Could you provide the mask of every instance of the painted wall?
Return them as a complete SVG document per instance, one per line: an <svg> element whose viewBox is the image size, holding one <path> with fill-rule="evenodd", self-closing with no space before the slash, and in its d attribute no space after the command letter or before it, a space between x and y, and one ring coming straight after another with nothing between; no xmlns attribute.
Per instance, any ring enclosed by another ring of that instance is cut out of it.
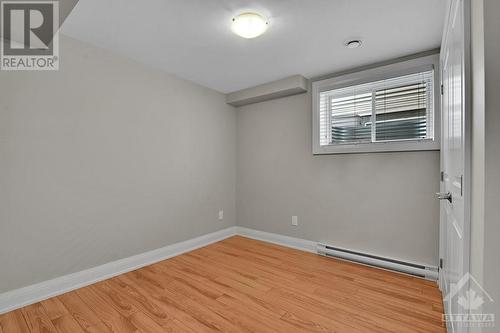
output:
<svg viewBox="0 0 500 333"><path fill-rule="evenodd" d="M222 94L146 67L108 52L68 38L61 38L61 70L57 72L0 72L0 293L137 254L228 227L235 224L235 109L227 105ZM225 209L224 220L218 221L219 208Z"/></svg>
<svg viewBox="0 0 500 333"><path fill-rule="evenodd" d="M303 94L237 108L237 224L246 227L316 241L324 241L340 247L375 253L381 255L434 265L438 263L439 204L434 193L439 191L439 151L365 154L328 155L312 156L311 94ZM298 227L291 226L291 215L297 215L299 219Z"/></svg>
<svg viewBox="0 0 500 333"><path fill-rule="evenodd" d="M500 138L500 94L500 46L498 42L498 33L500 29L500 2L496 0L472 0L472 68L473 98L472 169L473 173L472 194L472 220L471 227L472 231L471 248L471 273L476 277L495 302L486 302L482 309L482 313L494 313L496 320L496 326L492 328L475 329L474 332L497 332L500 318L500 260L498 255L500 251L500 173L500 152L499 148Z"/></svg>
<svg viewBox="0 0 500 333"><path fill-rule="evenodd" d="M483 276L484 242L484 221L485 151L485 83L484 60L484 13L483 0L473 0L471 10L471 51L472 96L471 159L471 241L471 248L470 273L482 282Z"/></svg>
<svg viewBox="0 0 500 333"><path fill-rule="evenodd" d="M500 250L500 156L500 49L499 43L500 21L500 2L496 0L484 0L485 66L485 171L485 214L484 237L485 250L484 263L484 286L497 303L488 303L485 310L495 314L497 328L489 330L492 332L500 326L500 260L499 256Z"/></svg>

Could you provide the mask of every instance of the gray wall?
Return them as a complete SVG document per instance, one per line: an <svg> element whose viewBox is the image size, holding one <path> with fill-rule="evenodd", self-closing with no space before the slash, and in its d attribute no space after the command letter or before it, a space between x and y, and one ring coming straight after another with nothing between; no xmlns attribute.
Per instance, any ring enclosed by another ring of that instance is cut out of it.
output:
<svg viewBox="0 0 500 333"><path fill-rule="evenodd" d="M483 277L484 241L484 192L485 181L484 177L485 149L485 85L484 58L484 25L483 0L473 0L471 10L471 31L472 93L471 160L471 238L471 249L470 272L474 276L481 282Z"/></svg>
<svg viewBox="0 0 500 333"><path fill-rule="evenodd" d="M0 72L0 293L154 249L230 226L235 224L235 109L225 104L225 95L177 78L68 38L61 38L61 70L57 72ZM225 210L224 221L217 221L219 207Z"/></svg>
<svg viewBox="0 0 500 333"><path fill-rule="evenodd" d="M485 60L485 167L485 210L484 239L485 248L484 253L484 286L497 303L488 303L485 310L495 314L497 329L500 324L500 260L499 256L500 252L500 140L500 47L499 39L500 25L500 0L484 0Z"/></svg>
<svg viewBox="0 0 500 333"><path fill-rule="evenodd" d="M434 193L439 190L439 152L416 152L312 156L311 144L311 94L303 94L238 108L237 123L237 225L316 241L325 241L334 245L427 264L437 265L438 258L439 206ZM299 227L291 226L291 215L299 216Z"/></svg>
<svg viewBox="0 0 500 333"><path fill-rule="evenodd" d="M471 260L471 273L477 277L485 289L496 302L486 302L483 308L483 313L494 313L496 320L496 328L485 328L480 332L497 332L500 324L500 261L499 257L500 249L500 148L500 49L498 34L500 30L500 2L496 0L472 0L472 55L473 93L473 159L472 163L473 181Z"/></svg>

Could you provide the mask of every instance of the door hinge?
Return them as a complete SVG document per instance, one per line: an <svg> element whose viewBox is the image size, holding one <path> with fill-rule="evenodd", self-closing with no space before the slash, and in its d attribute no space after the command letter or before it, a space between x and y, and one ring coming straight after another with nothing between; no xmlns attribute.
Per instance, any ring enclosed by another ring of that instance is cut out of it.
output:
<svg viewBox="0 0 500 333"><path fill-rule="evenodd" d="M443 182L444 180L444 171L441 171L440 174L440 181Z"/></svg>
<svg viewBox="0 0 500 333"><path fill-rule="evenodd" d="M460 180L460 186L461 192L461 196L463 196L463 175L461 175Z"/></svg>
<svg viewBox="0 0 500 333"><path fill-rule="evenodd" d="M444 84L441 84L440 89L441 95L444 95Z"/></svg>
<svg viewBox="0 0 500 333"><path fill-rule="evenodd" d="M444 259L442 258L440 258L439 263L439 268L442 269L443 269L444 263Z"/></svg>

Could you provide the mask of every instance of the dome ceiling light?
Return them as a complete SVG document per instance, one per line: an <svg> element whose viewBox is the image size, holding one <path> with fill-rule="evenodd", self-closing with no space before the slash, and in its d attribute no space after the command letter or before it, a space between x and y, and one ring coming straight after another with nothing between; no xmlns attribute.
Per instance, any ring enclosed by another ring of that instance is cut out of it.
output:
<svg viewBox="0 0 500 333"><path fill-rule="evenodd" d="M268 27L268 23L266 18L259 14L251 12L246 12L248 13L243 13L233 18L232 23L232 31L237 35L243 38L250 39L257 37L261 35L266 31Z"/></svg>
<svg viewBox="0 0 500 333"><path fill-rule="evenodd" d="M353 49L358 48L362 45L362 41L360 40L350 40L345 43L345 46L350 49Z"/></svg>

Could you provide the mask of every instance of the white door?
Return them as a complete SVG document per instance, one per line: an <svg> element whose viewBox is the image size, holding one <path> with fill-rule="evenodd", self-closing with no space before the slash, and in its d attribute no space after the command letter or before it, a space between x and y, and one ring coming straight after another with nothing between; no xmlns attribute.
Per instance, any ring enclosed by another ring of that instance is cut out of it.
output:
<svg viewBox="0 0 500 333"><path fill-rule="evenodd" d="M469 142L468 114L469 110L467 105L469 97L467 92L468 58L466 51L468 47L467 41L468 35L466 30L467 22L465 15L469 12L467 6L467 0L451 0L450 9L441 50L442 98L442 140L441 161L442 165L441 200L441 247L442 268L440 272L440 285L445 296L454 289L454 285L469 271L469 230L467 181ZM449 302L445 302L445 313L450 314L465 313L454 299ZM466 328L461 325L448 324L448 332L467 332ZM461 292L465 292L467 288L461 288Z"/></svg>

